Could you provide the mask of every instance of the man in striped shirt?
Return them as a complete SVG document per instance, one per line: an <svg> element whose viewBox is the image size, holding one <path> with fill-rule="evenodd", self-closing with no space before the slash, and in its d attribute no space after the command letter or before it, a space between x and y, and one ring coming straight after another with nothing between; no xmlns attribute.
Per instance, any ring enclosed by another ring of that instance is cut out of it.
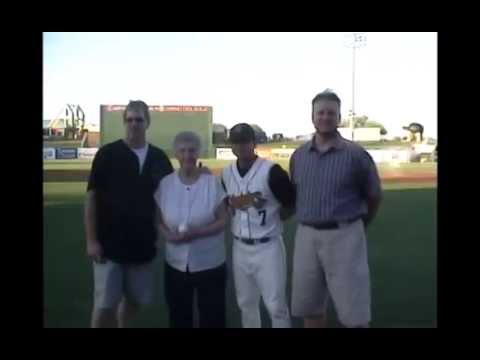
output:
<svg viewBox="0 0 480 360"><path fill-rule="evenodd" d="M335 93L327 90L315 96L312 102L312 119L316 132L312 140L297 149L293 154L290 161L290 175L296 189L296 214L298 225L295 240L292 295L292 315L304 318L304 327L326 327L326 309L329 296L333 300L339 321L346 327L368 327L371 320L370 307L370 284L365 229L374 217L381 201L382 193L378 172L370 155L359 145L341 137L337 130L341 118L340 111L341 101Z"/></svg>

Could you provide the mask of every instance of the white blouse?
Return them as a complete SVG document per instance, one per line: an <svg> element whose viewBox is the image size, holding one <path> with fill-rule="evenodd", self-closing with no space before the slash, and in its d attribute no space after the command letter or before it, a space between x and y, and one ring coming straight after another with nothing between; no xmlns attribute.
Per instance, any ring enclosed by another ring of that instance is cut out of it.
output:
<svg viewBox="0 0 480 360"><path fill-rule="evenodd" d="M212 223L215 219L215 211L226 196L223 188L218 178L214 175L202 174L193 185L185 185L181 181L176 171L162 179L154 195L157 205L161 210L165 225L172 231L187 227L199 227ZM180 271L186 272L187 266L190 272L195 272L215 268L225 262L225 235L223 229L220 233L205 237L195 239L188 243L177 244L170 242L166 242L165 254L167 263L174 268Z"/></svg>

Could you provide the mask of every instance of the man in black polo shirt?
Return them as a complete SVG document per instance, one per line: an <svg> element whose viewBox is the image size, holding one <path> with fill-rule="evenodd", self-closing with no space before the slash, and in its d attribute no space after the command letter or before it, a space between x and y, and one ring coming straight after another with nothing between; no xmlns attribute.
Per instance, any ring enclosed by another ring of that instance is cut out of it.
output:
<svg viewBox="0 0 480 360"><path fill-rule="evenodd" d="M85 209L85 223L87 246L87 255L93 259L95 296L91 327L126 327L131 317L137 312L139 305L148 304L152 300L153 282L151 264L156 254L157 231L154 224L155 206L153 195L161 179L172 172L173 168L168 158L162 150L146 142L146 131L150 123L149 107L142 101L131 101L124 110L123 118L127 137L106 145L99 149L94 159L88 185Z"/></svg>

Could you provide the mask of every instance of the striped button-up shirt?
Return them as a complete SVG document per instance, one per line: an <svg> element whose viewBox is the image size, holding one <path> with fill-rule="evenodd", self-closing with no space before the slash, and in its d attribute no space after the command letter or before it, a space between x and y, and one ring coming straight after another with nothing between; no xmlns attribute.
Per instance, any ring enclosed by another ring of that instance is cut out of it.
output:
<svg viewBox="0 0 480 360"><path fill-rule="evenodd" d="M329 149L321 153L315 144L315 138L298 148L292 155L290 162L290 172L292 181L295 185L297 194L296 201L296 218L301 223L316 223L334 221L347 221L367 214L367 198L381 196L381 184L376 166L368 152L359 145L343 138L338 134Z"/></svg>

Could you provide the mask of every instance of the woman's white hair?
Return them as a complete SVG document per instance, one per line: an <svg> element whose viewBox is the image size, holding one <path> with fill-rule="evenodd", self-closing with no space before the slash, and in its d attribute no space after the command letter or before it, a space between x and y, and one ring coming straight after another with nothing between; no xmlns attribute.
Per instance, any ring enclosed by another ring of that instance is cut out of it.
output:
<svg viewBox="0 0 480 360"><path fill-rule="evenodd" d="M201 140L199 136L195 133L190 131L185 131L177 134L174 139L173 146L173 147L176 152L178 144L182 143L186 143L193 144L197 151L200 152L201 148Z"/></svg>

